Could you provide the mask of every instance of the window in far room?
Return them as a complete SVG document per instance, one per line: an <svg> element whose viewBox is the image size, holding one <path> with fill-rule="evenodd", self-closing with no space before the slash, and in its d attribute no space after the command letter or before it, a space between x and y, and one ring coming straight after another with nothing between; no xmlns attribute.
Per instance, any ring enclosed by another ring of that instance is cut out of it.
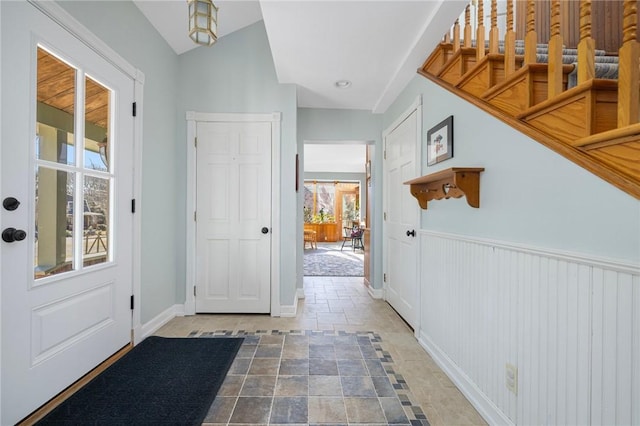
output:
<svg viewBox="0 0 640 426"><path fill-rule="evenodd" d="M360 223L360 183L337 181L304 180L304 223L338 223L343 227L352 226Z"/></svg>

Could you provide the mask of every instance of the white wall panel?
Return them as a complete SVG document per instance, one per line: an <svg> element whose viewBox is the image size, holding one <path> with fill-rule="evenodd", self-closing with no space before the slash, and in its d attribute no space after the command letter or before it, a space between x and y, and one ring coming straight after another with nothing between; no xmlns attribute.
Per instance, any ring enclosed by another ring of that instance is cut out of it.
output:
<svg viewBox="0 0 640 426"><path fill-rule="evenodd" d="M640 424L640 277L636 274L633 278L633 318L633 351L632 382L632 401L635 401L632 405L632 424Z"/></svg>
<svg viewBox="0 0 640 426"><path fill-rule="evenodd" d="M421 231L421 283L422 307L421 342L487 419L497 422L509 421L515 424L640 424L640 266L485 240L473 239L427 231ZM506 388L505 367L508 362L518 368L517 396Z"/></svg>

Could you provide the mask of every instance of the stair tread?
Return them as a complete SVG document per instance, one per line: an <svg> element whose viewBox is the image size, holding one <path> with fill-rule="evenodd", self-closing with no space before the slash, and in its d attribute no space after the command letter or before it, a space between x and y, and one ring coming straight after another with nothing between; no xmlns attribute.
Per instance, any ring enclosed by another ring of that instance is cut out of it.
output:
<svg viewBox="0 0 640 426"><path fill-rule="evenodd" d="M640 123L636 123L622 128L618 128L588 136L577 140L573 144L573 146L588 149L597 145L606 144L608 146L613 144L622 142L625 138L637 136L640 136Z"/></svg>

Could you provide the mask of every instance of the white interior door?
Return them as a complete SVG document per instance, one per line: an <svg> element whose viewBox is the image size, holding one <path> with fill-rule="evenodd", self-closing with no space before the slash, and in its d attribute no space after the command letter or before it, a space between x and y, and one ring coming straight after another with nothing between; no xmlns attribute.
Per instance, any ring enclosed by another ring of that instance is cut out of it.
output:
<svg viewBox="0 0 640 426"><path fill-rule="evenodd" d="M402 183L416 177L418 130L417 111L414 110L408 117L385 137L385 181L386 203L385 210L386 218L385 222L386 284L386 299L414 330L418 327L419 312L417 304L419 303L417 274L418 248L416 235L419 218L419 211L415 199L411 196L408 186Z"/></svg>
<svg viewBox="0 0 640 426"><path fill-rule="evenodd" d="M271 287L271 151L272 137L271 122L197 122L197 160L196 283L196 312L270 313Z"/></svg>
<svg viewBox="0 0 640 426"><path fill-rule="evenodd" d="M130 342L131 331L132 257L133 224L130 203L133 192L133 120L131 113L134 91L133 81L92 50L27 2L2 2L2 130L2 199L15 198L18 202L1 209L3 240L0 244L2 263L1 281L2 289L1 424L14 424Z"/></svg>

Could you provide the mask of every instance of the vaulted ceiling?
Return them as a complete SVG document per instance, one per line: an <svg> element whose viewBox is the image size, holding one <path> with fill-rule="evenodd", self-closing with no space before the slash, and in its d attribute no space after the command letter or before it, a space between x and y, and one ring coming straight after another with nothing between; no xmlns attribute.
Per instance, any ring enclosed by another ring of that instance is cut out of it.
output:
<svg viewBox="0 0 640 426"><path fill-rule="evenodd" d="M393 0L389 1L361 0L328 1L298 0L281 1L271 0L253 1L213 0L219 8L219 38L263 19L279 81L298 85L298 106L303 107L360 109L383 113L415 74L416 70L464 8L468 1L454 0ZM215 50L215 45L211 47L197 47L187 36L188 13L186 0L133 0L137 6L178 55L194 48ZM348 80L352 84L343 90L335 86L337 80Z"/></svg>

